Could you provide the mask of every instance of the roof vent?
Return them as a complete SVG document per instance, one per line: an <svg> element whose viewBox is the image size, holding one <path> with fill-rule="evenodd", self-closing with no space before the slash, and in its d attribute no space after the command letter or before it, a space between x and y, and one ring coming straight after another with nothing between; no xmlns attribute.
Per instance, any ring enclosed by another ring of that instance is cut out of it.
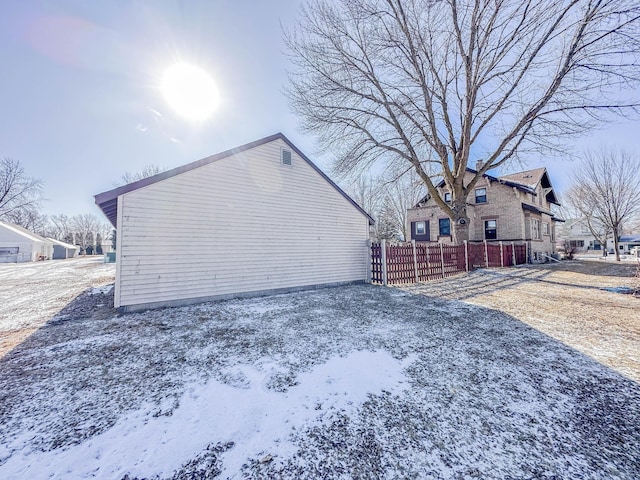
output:
<svg viewBox="0 0 640 480"><path fill-rule="evenodd" d="M291 166L292 164L292 155L291 150L282 149L281 154L281 161L283 165L286 165Z"/></svg>

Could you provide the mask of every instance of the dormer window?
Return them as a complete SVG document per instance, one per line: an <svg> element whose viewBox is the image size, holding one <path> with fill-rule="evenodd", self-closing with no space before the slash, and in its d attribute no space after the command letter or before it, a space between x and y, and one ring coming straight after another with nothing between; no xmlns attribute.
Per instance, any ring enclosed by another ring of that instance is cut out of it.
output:
<svg viewBox="0 0 640 480"><path fill-rule="evenodd" d="M487 203L486 188L477 188L479 189L475 189L475 203Z"/></svg>

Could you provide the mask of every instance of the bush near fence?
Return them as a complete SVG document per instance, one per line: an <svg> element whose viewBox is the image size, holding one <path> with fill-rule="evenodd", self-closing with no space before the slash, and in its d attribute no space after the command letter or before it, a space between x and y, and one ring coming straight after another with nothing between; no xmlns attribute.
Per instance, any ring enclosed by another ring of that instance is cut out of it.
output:
<svg viewBox="0 0 640 480"><path fill-rule="evenodd" d="M395 284L412 283L444 278L459 273L483 267L505 267L526 263L526 244L506 243L490 243L486 242L478 243L467 242L463 245L428 244L408 243L396 245L390 245L384 242L371 244L371 277L372 283L386 284Z"/></svg>

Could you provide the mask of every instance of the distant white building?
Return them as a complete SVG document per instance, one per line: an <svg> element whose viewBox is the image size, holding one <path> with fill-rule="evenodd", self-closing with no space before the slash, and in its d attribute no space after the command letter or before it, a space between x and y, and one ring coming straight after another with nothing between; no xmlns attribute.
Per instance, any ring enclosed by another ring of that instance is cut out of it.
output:
<svg viewBox="0 0 640 480"><path fill-rule="evenodd" d="M602 251L602 246L598 240L592 234L585 219L579 218L577 219L567 219L565 223L559 230L557 238L558 245L564 247L565 245L579 253L590 251ZM607 238L607 245L608 249L613 248L613 237Z"/></svg>
<svg viewBox="0 0 640 480"><path fill-rule="evenodd" d="M76 257L79 251L80 247L63 242L52 238L48 238L53 244L53 252L52 259L64 259Z"/></svg>
<svg viewBox="0 0 640 480"><path fill-rule="evenodd" d="M9 223L0 221L0 263L17 263L51 259L53 256L53 242L22 227Z"/></svg>
<svg viewBox="0 0 640 480"><path fill-rule="evenodd" d="M631 250L635 247L640 247L640 234L632 234L628 235L623 235L619 237L619 249L621 254L629 254Z"/></svg>

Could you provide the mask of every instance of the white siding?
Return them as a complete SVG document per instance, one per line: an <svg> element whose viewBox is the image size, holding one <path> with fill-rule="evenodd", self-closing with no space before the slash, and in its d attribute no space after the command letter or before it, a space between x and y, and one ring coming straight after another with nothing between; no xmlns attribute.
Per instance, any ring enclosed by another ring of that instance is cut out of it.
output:
<svg viewBox="0 0 640 480"><path fill-rule="evenodd" d="M14 227L8 226L0 225L0 248L6 247L11 248L19 247L19 255L11 255L4 259L8 261L8 257L11 257L11 262L17 261L21 262L28 261L36 261L40 255L51 259L53 252L53 246L52 242L41 240L34 235L25 234L18 231L14 231Z"/></svg>
<svg viewBox="0 0 640 480"><path fill-rule="evenodd" d="M118 276L116 284L116 306L130 306L202 298L333 283L366 280L367 260L368 219L294 151L291 167L280 163L281 148L288 148L285 142L277 140L122 195L119 199L118 240Z"/></svg>

